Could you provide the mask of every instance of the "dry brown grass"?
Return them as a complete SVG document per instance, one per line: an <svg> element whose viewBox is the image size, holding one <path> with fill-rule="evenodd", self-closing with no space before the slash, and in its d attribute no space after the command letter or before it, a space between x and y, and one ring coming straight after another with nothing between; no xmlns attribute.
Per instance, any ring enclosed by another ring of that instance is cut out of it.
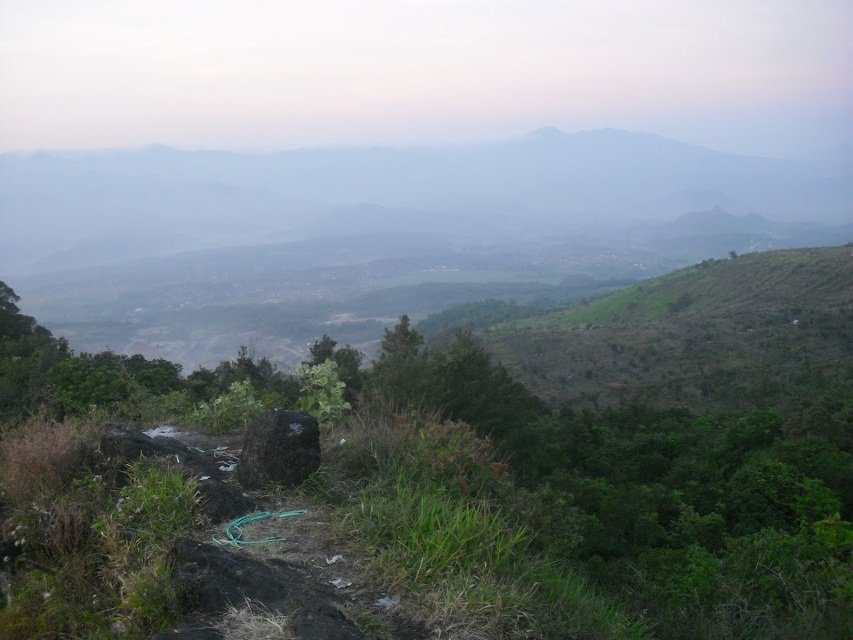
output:
<svg viewBox="0 0 853 640"><path fill-rule="evenodd" d="M0 484L6 500L12 505L23 507L37 500L48 500L59 495L67 489L69 481L80 460L77 435L71 426L43 418L35 418L12 432L5 434L0 445Z"/></svg>
<svg viewBox="0 0 853 640"><path fill-rule="evenodd" d="M238 608L231 605L222 619L216 626L216 630L220 632L226 640L294 640L298 637L291 632L291 623L289 618L278 613L270 611L261 605L247 602L246 606Z"/></svg>
<svg viewBox="0 0 853 640"><path fill-rule="evenodd" d="M441 424L443 420L439 412L427 410L417 410L405 412L390 404L382 404L378 406L365 405L349 415L344 426L326 433L324 447L325 455L330 463L342 465L346 473L356 476L369 475L383 468L392 461L399 459L401 451L405 450L413 437L426 425Z"/></svg>

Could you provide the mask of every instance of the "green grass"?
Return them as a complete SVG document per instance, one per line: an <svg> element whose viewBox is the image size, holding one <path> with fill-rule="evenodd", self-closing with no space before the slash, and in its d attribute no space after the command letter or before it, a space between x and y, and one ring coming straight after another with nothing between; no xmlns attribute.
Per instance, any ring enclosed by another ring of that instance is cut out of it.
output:
<svg viewBox="0 0 853 640"><path fill-rule="evenodd" d="M171 625L180 613L171 580L171 570L166 560L166 547L175 536L185 534L197 524L195 507L197 499L195 482L185 480L181 470L156 461L139 460L128 467L127 485L118 491L82 465L70 467L63 462L76 447L66 438L70 425L50 425L37 420L22 427L13 438L2 441L3 466L2 483L13 521L18 523L24 554L18 558L11 586L11 603L0 611L0 639L72 637L107 638L119 633L128 638L144 638ZM29 492L18 488L33 471L31 461L34 455L41 456L42 464L54 465L51 473L42 472L49 482L34 484ZM45 429L53 429L53 437L46 436Z"/></svg>
<svg viewBox="0 0 853 640"><path fill-rule="evenodd" d="M487 633L492 637L587 638L609 639L646 637L643 625L626 617L611 601L597 595L591 587L571 571L531 552L532 533L528 528L485 500L455 496L440 486L415 484L402 472L388 483L381 483L364 492L354 513L354 523L376 554L375 569L381 578L403 592L419 606L428 625L460 633L477 631Z"/></svg>
<svg viewBox="0 0 853 640"><path fill-rule="evenodd" d="M487 567L501 573L513 570L512 560L522 557L530 541L530 534L522 527L513 530L500 511L485 500L463 501L440 486L416 486L406 474L401 472L387 485L383 483L362 494L358 510L354 512L361 530L375 544L381 546L386 543L382 553L383 561L404 569L407 580L427 583L449 573L469 573L480 567Z"/></svg>
<svg viewBox="0 0 853 640"><path fill-rule="evenodd" d="M362 485L347 518L370 553L373 576L388 592L401 593L410 615L430 628L437 628L450 636L504 638L585 638L606 640L646 638L645 629L567 568L553 562L534 548L535 534L527 520L533 507L531 494L515 489L509 478L492 470L495 452L488 443L477 438L467 426L457 423L436 423L433 416L414 415L398 421L352 419L346 447L340 449L331 463L339 471L357 468ZM346 459L363 460L362 447L376 452L370 467L347 465ZM387 438L393 441L383 447L380 441Z"/></svg>

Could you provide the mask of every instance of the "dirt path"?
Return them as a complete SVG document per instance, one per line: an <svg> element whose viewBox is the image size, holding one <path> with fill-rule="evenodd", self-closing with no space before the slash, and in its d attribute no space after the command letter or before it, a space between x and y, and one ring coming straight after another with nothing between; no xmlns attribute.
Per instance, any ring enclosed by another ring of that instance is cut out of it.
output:
<svg viewBox="0 0 853 640"><path fill-rule="evenodd" d="M229 527L234 521L211 524L189 536L203 544L218 542L217 547L238 557L245 555L272 567L283 562L297 569L307 582L320 588L333 590L338 609L369 637L385 640L423 640L437 637L423 626L413 621L404 598L399 593L384 591L376 586L358 539L347 526L346 510L323 504L297 490L282 495L263 492L247 492L259 507L255 513L268 513L272 516L246 522L237 529L231 528L231 535L238 539L236 544L229 539ZM242 444L242 436L212 436L185 429L162 428L149 435L172 437L187 446L202 450L205 454L227 462L239 457L239 448ZM292 516L278 517L284 512L300 512ZM236 479L232 478L227 482L237 487Z"/></svg>

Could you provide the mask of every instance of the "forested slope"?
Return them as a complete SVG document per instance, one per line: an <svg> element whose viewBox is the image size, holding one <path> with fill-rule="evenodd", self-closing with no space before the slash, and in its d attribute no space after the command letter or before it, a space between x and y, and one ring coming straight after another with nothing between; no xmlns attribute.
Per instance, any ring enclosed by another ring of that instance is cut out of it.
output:
<svg viewBox="0 0 853 640"><path fill-rule="evenodd" d="M570 402L578 406L607 406L629 401L715 410L737 410L755 406L794 407L815 388L830 396L853 386L853 246L754 253L726 260L710 260L582 304L497 326L483 335L487 350L539 396L553 403Z"/></svg>

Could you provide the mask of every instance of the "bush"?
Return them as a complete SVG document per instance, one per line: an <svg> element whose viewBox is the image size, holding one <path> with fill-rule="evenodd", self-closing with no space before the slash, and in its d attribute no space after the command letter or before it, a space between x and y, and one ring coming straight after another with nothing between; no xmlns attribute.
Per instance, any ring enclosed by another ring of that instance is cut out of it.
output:
<svg viewBox="0 0 853 640"><path fill-rule="evenodd" d="M101 638L121 634L131 638L146 637L171 625L180 614L165 553L165 546L176 536L187 533L195 523L197 495L195 481L185 480L181 470L158 461L142 460L131 464L127 471L128 484L116 493L98 476L79 477L71 483L66 494L35 509L30 508L15 514L35 543L28 542L14 579L11 605L0 611L0 639L35 638Z"/></svg>
<svg viewBox="0 0 853 640"><path fill-rule="evenodd" d="M102 533L107 535L109 530L132 531L137 545L145 549L158 549L163 547L176 536L186 533L195 523L195 507L199 499L196 480L185 479L181 468L170 466L161 461L141 459L130 465L127 471L127 485L119 489L119 498L108 516L94 526Z"/></svg>
<svg viewBox="0 0 853 640"><path fill-rule="evenodd" d="M235 382L230 385L227 392L210 402L203 402L198 405L192 417L193 422L212 431L222 433L245 427L265 410L263 404L255 397L252 384L247 380L242 382Z"/></svg>
<svg viewBox="0 0 853 640"><path fill-rule="evenodd" d="M337 363L332 360L327 360L320 364L312 365L304 364L298 367L295 372L301 383L302 387L299 400L297 404L298 409L316 417L322 427L334 427L342 422L346 411L351 410L351 404L344 399L346 384L339 380Z"/></svg>
<svg viewBox="0 0 853 640"><path fill-rule="evenodd" d="M571 497L560 491L525 492L512 486L508 465L499 461L492 443L463 422L443 421L436 413L399 413L388 407L360 411L349 418L343 440L331 448L330 458L338 471L344 470L356 475L363 486L350 520L366 547L374 553L373 570L390 591L404 593L409 613L444 636L473 637L587 638L597 640L644 638L644 628L596 593L572 572L537 552L551 548L555 537L564 536L562 549L573 549L579 540L574 511L568 508ZM540 529L548 529L544 545L533 545ZM567 509L558 515L545 512L558 507Z"/></svg>
<svg viewBox="0 0 853 640"><path fill-rule="evenodd" d="M65 491L71 477L76 470L80 460L76 433L71 426L42 418L33 419L15 431L5 434L0 446L0 483L7 499L14 505L20 507L27 506L35 500L47 501Z"/></svg>

